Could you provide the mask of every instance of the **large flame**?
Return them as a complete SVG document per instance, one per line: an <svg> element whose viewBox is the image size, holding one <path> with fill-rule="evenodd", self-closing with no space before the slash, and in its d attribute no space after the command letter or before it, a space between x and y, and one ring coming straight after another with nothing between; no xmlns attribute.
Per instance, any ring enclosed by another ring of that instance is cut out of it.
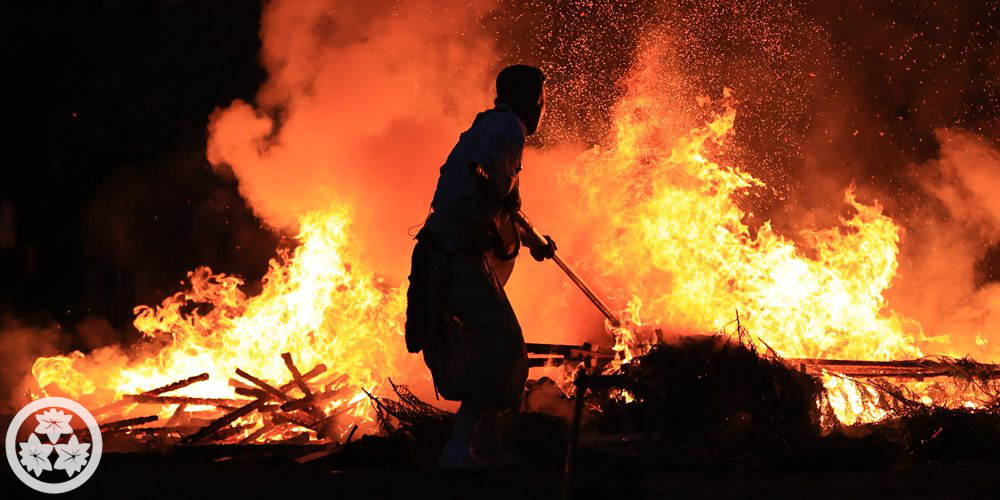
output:
<svg viewBox="0 0 1000 500"><path fill-rule="evenodd" d="M291 378L279 354L289 352L302 372L324 363L333 377L347 375L351 389L341 398L327 403L328 409L353 403L366 396L362 390L377 393L388 377L397 374L405 363L402 333L405 296L401 288L388 285L368 270L352 250L349 219L345 209L335 208L323 213L312 213L302 218L297 248L272 261L260 293L248 298L240 289L244 282L238 277L215 274L203 266L190 274L190 289L168 298L157 307L137 306L135 325L156 348L153 354L123 365L104 367L99 375L104 387L112 389L115 396L139 393L187 376L208 372L210 379L181 390L177 394L202 397L234 396L228 382L237 367L276 385ZM94 382L72 366L83 357L78 353L63 357L40 358L32 370L41 387L53 384L74 397L95 391ZM371 405L360 404L351 409L355 423L371 423Z"/></svg>
<svg viewBox="0 0 1000 500"><path fill-rule="evenodd" d="M656 341L648 333L650 324L682 332L711 332L723 329L735 318L766 348L786 357L888 360L919 357L918 330L888 307L884 296L896 273L900 228L874 203L859 202L851 188L845 189L841 227L804 232L796 239L781 235L767 222L754 224L737 200L765 184L743 169L723 163L724 146L735 124L736 101L727 89L720 100L699 99L706 121L678 137L656 82L662 72L648 53L628 80L627 92L614 109L609 145L587 151L561 172L563 179L581 190L583 203L574 215L609 230L609 237L597 243L587 262L594 275L602 275L604 288L626 291L618 301L628 325L613 332L626 361ZM237 367L274 382L289 379L279 353L291 352L302 371L324 362L334 375L347 374L354 391L328 405L335 408L363 398L362 388L376 393L389 376L426 372L406 356L402 336L404 291L381 281L352 250L349 218L343 206L304 216L300 222L299 245L272 263L260 293L248 298L241 290L242 280L200 268L190 275L190 288L165 300L158 307L138 307L135 325L150 341L135 359L89 370L83 366L87 358L79 354L38 359L32 371L41 388L56 387L74 397L106 390L106 399L153 388L192 374L208 372L211 380L184 389L180 394L217 397L233 393L227 382ZM826 374L824 381L835 416L847 424L874 421L887 416L876 391L853 381ZM353 414L359 422L371 422L371 407L358 404Z"/></svg>
<svg viewBox="0 0 1000 500"><path fill-rule="evenodd" d="M595 149L582 157L566 175L573 185L583 187L584 201L597 217L606 213L615 236L598 243L594 265L632 295L626 313L633 325L654 324L684 331L717 332L738 316L743 327L769 348L786 357L891 360L921 356L913 335L905 331L906 322L887 307L883 294L890 285L897 268L899 228L876 204L868 205L858 201L849 187L843 199L851 217L842 219L842 227L804 233L799 243L776 233L766 221L754 231L747 222L748 214L737 203L738 197L765 184L742 169L714 162L732 129L736 118L735 100L727 88L721 101L699 100L709 119L679 139L664 133L670 114L655 97L655 83L660 73L655 63L648 64L631 76L628 94L616 105L613 122L614 140L606 150ZM884 417L874 391L828 375L825 381L835 413L843 422L868 421ZM639 328L617 330L619 345L628 360L649 341L635 335Z"/></svg>

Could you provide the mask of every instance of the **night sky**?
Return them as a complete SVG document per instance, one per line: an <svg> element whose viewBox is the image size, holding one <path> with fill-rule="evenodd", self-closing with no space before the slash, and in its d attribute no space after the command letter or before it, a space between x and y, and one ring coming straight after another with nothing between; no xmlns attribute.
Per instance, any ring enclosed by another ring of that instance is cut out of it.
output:
<svg viewBox="0 0 1000 500"><path fill-rule="evenodd" d="M136 304L158 301L176 290L186 271L202 264L253 278L262 275L276 239L260 227L240 201L233 182L213 174L204 154L209 113L235 98L252 99L265 74L257 62L260 5L247 1L171 2L106 1L102 2L34 2L2 17L9 105L8 130L4 143L0 197L11 201L15 210L16 244L1 250L4 276L0 306L6 313L41 323L50 318L71 325L89 315L107 318L116 328L128 325Z"/></svg>

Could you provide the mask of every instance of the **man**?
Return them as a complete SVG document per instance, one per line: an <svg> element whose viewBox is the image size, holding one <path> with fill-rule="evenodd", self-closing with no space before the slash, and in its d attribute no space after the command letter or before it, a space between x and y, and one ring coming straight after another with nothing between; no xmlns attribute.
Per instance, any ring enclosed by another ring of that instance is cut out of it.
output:
<svg viewBox="0 0 1000 500"><path fill-rule="evenodd" d="M538 261L553 257L556 246L548 236L542 243L515 226L509 214L520 208L519 177L524 140L537 130L545 108L544 73L535 67L517 65L505 68L497 75L495 108L479 113L468 130L463 132L441 169L429 216L418 235L413 253L407 306L406 339L409 352L424 352L424 359L432 373L436 390L443 398L461 402L452 434L439 459L441 469L472 470L513 465L519 460L500 446L497 430L497 412L519 407L527 375L527 357L521 329L503 289L522 238Z"/></svg>

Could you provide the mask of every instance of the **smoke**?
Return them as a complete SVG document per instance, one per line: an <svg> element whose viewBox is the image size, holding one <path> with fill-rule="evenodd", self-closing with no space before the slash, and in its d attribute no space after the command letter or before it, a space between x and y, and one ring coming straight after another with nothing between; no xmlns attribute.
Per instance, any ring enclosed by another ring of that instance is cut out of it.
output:
<svg viewBox="0 0 1000 500"><path fill-rule="evenodd" d="M111 326L106 319L88 316L70 328L66 328L49 319L30 321L12 317L0 317L0 413L15 411L31 400L30 394L38 394L40 388L31 373L36 358L64 353L71 349L81 349L94 352L89 358L81 359L77 367L92 373L101 372L103 362L122 361L122 348L115 344L122 338L122 334Z"/></svg>
<svg viewBox="0 0 1000 500"><path fill-rule="evenodd" d="M367 262L380 272L397 277L405 276L408 262L403 248L411 247L412 226L421 224L427 213L438 169L457 138L478 111L491 107L492 80L498 64L491 39L475 28L492 4L481 1L460 9L430 1L404 2L347 2L316 0L307 2L280 0L267 4L261 22L262 62L270 75L253 105L237 100L211 117L208 157L220 172L230 168L239 181L239 189L254 210L268 225L280 230L295 229L298 218L309 211L325 210L335 203L350 205Z"/></svg>
<svg viewBox="0 0 1000 500"><path fill-rule="evenodd" d="M901 247L900 272L888 299L895 308L920 322L928 336L924 351L944 352L959 356L970 355L982 359L997 358L1000 326L1000 283L988 280L983 276L981 263L990 249L1000 243L1000 187L995 178L1000 169L1000 152L995 144L978 134L953 128L936 130L935 137L940 146L939 157L925 163L911 165L911 175L926 195L927 202L907 213L907 230Z"/></svg>
<svg viewBox="0 0 1000 500"><path fill-rule="evenodd" d="M979 202L993 193L963 196L983 188L970 154L990 159L988 143L953 127L957 124L988 136L995 133L995 85L997 48L984 37L992 15L972 6L956 7L944 18L933 8L872 8L860 3L838 8L794 2L537 2L475 1L455 8L431 2L359 2L277 0L266 5L261 22L262 63L270 76L252 104L238 100L210 117L208 157L221 175L233 174L253 211L275 230L291 231L302 214L341 203L352 208L356 235L367 263L394 283L404 282L414 227L424 220L439 165L476 112L490 106L493 75L505 63L537 63L550 73L550 112L534 147L526 151L522 186L526 209L543 229L550 228L566 256L593 275L591 247L606 236L594 220L580 220L579 195L559 177L577 168L578 154L606 139L608 118L646 41L669 47L661 78L673 86L662 93L673 134L695 126L695 96L719 96L723 87L732 88L739 102L734 145L728 160L768 182L773 190L751 200L757 223L769 218L783 235L836 225L843 211L842 193L853 181L862 200L878 198L905 228L899 275L890 292L890 306L921 323L928 336L951 333L951 350L973 346L992 317L988 312L993 290L978 270L989 246L997 243L995 211ZM555 268L521 258L508 289L529 338L566 342L601 335L600 317Z"/></svg>
<svg viewBox="0 0 1000 500"><path fill-rule="evenodd" d="M357 3L329 1L298 2L274 1L267 6L262 18L262 62L270 75L253 104L237 101L213 114L209 128L208 157L221 175L236 175L240 191L256 214L277 231L293 231L300 215L338 203L351 207L355 235L368 265L394 283L405 282L413 236L427 214L439 166L477 112L492 106L493 80L500 67L517 62L550 67L554 64L508 47L497 48L496 37L510 43L511 18L523 19L529 24L555 26L548 6L501 5L476 1L459 10L430 1ZM582 134L566 132L569 121L580 125L582 117L561 118L585 99L577 90L585 73L576 70L572 79L566 72L552 74L550 113L542 130L551 130L545 151L530 146L525 154L522 194L526 209L541 227L550 229L570 255L584 256L580 226L586 223L572 214L576 195L562 190L556 174L583 150L573 143ZM521 258L507 290L529 338L550 341L577 341L583 332L602 333L601 317L555 266ZM617 42L624 47L635 41L621 36ZM602 90L606 96L614 82L608 80ZM525 43L517 48L540 48L536 43ZM588 99L607 107L611 98L598 100ZM592 32L598 24L592 18L586 24ZM627 65L627 60L615 59L617 66ZM601 121L590 116L588 124Z"/></svg>
<svg viewBox="0 0 1000 500"><path fill-rule="evenodd" d="M0 321L0 412L9 413L16 410L31 399L24 396L26 377L30 372L32 364L37 357L57 354L67 347L66 339L56 324L35 326L16 319L5 318Z"/></svg>

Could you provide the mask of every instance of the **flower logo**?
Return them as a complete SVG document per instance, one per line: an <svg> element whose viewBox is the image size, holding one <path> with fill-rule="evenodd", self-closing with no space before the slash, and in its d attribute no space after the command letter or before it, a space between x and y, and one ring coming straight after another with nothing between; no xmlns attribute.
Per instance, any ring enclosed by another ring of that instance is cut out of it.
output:
<svg viewBox="0 0 1000 500"><path fill-rule="evenodd" d="M35 434L31 434L27 442L20 443L21 449L20 453L21 458L20 463L27 468L28 472L33 472L38 477L44 471L52 470L52 466L48 458L52 451L54 446L50 444L42 444Z"/></svg>
<svg viewBox="0 0 1000 500"><path fill-rule="evenodd" d="M55 444L61 434L72 434L72 429L68 424L73 415L67 415L61 410L52 409L39 414L34 415L38 421L38 425L34 431L35 433L44 434L48 437L50 442Z"/></svg>
<svg viewBox="0 0 1000 500"><path fill-rule="evenodd" d="M67 444L55 445L58 457L54 466L57 469L64 470L70 478L78 472L87 462L89 443L79 443L77 437L73 435Z"/></svg>
<svg viewBox="0 0 1000 500"><path fill-rule="evenodd" d="M13 419L7 432L6 451L10 465L19 479L33 489L46 493L62 493L77 488L95 472L102 450L102 441L98 424L92 415L82 406L71 400L63 398L45 398L28 404ZM72 426L74 419L85 424L92 442L81 442ZM24 441L18 441L18 434L26 421L32 424L32 431ZM65 472L65 476L55 475L55 471ZM56 482L60 477L66 477L66 481ZM37 424L33 426L32 417Z"/></svg>

